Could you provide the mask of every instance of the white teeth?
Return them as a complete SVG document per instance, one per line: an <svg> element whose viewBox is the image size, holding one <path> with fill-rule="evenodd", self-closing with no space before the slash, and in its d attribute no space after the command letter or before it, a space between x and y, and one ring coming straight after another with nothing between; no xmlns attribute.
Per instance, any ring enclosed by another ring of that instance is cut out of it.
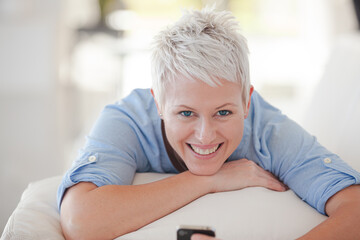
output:
<svg viewBox="0 0 360 240"><path fill-rule="evenodd" d="M201 155L207 155L212 153L216 151L220 145L220 144L212 148L208 149L202 149L192 145L190 145L194 152L195 152Z"/></svg>

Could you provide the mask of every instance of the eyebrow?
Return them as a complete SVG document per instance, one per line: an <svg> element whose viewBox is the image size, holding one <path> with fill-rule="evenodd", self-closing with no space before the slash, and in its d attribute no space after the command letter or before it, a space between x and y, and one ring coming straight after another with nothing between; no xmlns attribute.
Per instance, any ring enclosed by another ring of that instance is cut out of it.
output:
<svg viewBox="0 0 360 240"><path fill-rule="evenodd" d="M177 105L174 107L179 108L186 108L192 110L196 110L186 105Z"/></svg>
<svg viewBox="0 0 360 240"><path fill-rule="evenodd" d="M235 107L239 106L238 105L233 103L226 103L216 108L216 110L224 107L229 105Z"/></svg>
<svg viewBox="0 0 360 240"><path fill-rule="evenodd" d="M232 103L226 103L214 109L217 110L223 108L229 105L232 106L236 107L239 105ZM185 108L186 108L190 110L195 110L195 109L186 105L177 105L174 107Z"/></svg>

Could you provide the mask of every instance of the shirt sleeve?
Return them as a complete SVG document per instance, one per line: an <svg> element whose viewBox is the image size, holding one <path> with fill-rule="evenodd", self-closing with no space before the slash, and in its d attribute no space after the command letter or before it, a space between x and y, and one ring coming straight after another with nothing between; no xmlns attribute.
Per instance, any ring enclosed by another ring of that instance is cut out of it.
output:
<svg viewBox="0 0 360 240"><path fill-rule="evenodd" d="M126 114L122 114L116 105L109 105L103 110L86 140L86 144L79 152L77 159L73 162L72 166L65 174L58 190L57 200L59 209L64 193L66 189L80 182L89 182L93 183L99 187L106 185L128 185L132 183L138 164L135 159L145 159L141 154L143 152L136 133L136 124Z"/></svg>
<svg viewBox="0 0 360 240"><path fill-rule="evenodd" d="M351 185L360 183L360 174L343 161L339 156L330 152L318 142L316 138L308 133L295 122L280 113L281 112L267 103L258 95L254 99L252 114L252 127L251 136L253 140L253 156L263 168L272 172L282 181L287 185L303 200L323 214L325 214L325 204L329 198L339 191ZM329 129L329 136L331 136L331 129Z"/></svg>

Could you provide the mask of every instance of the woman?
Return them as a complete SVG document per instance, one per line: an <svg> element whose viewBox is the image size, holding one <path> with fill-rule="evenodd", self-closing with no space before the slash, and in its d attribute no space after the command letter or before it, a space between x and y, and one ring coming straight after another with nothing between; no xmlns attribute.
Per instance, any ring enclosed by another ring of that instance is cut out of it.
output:
<svg viewBox="0 0 360 240"><path fill-rule="evenodd" d="M359 184L360 174L349 167L337 156L329 152L299 126L263 100L250 84L247 43L238 32L238 25L229 12L189 11L175 24L156 35L152 62L153 76L153 89L134 90L128 97L104 109L88 137L87 141L78 158L64 177L57 193L63 231L67 239L111 239L135 230L170 213L196 199L209 193L237 190L247 187L260 186L277 191L286 191L288 186L310 205L323 214L328 214L330 218L301 238L304 239L355 239L359 237L360 195ZM134 186L130 185L136 172L179 173L172 177L152 183Z"/></svg>

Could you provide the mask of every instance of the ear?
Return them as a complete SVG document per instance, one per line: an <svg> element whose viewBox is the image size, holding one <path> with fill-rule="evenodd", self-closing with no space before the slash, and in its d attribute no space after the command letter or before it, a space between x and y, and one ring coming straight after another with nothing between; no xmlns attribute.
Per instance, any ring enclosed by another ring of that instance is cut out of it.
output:
<svg viewBox="0 0 360 240"><path fill-rule="evenodd" d="M245 116L244 118L246 119L248 116L249 111L251 103L251 97L253 93L254 89L254 88L252 84L250 87L249 95L249 99L248 103L246 107L244 116Z"/></svg>
<svg viewBox="0 0 360 240"><path fill-rule="evenodd" d="M158 113L161 119L162 117L162 112L156 99L153 89L151 89L151 93L154 99L157 109Z"/></svg>

